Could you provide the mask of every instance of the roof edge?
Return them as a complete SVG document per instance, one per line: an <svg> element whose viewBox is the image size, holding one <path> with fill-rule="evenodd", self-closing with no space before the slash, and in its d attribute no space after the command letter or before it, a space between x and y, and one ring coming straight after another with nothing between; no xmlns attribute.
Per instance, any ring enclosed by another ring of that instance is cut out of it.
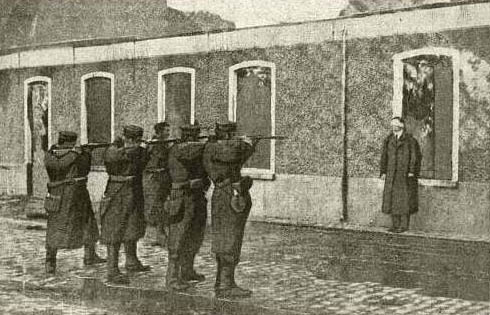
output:
<svg viewBox="0 0 490 315"><path fill-rule="evenodd" d="M119 43L168 38L174 38L210 34L223 33L227 33L252 29L267 28L272 28L297 25L323 23L323 22L356 19L370 16L391 14L401 12L407 12L421 10L427 10L441 8L470 5L484 3L490 3L490 0L466 0L466 1L426 4L412 7L365 12L345 16L341 16L327 19L311 20L296 22L255 26L225 30L201 31L159 36L148 37L128 36L108 38L94 38L74 40L22 46L15 46L4 49L0 49L0 56L19 52L44 48L62 47L66 46L73 47L81 47L105 45L115 44Z"/></svg>

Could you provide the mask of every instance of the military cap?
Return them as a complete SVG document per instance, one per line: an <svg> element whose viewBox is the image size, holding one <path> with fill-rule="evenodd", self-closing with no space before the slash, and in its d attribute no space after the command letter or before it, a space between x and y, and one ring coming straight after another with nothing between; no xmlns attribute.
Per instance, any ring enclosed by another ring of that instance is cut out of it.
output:
<svg viewBox="0 0 490 315"><path fill-rule="evenodd" d="M188 124L180 127L182 134L199 134L200 130L200 128L199 124Z"/></svg>
<svg viewBox="0 0 490 315"><path fill-rule="evenodd" d="M232 132L236 131L237 127L237 126L236 122L233 122L229 121L227 122L222 122L216 123L216 131L227 132Z"/></svg>
<svg viewBox="0 0 490 315"><path fill-rule="evenodd" d="M154 125L154 129L156 133L163 131L165 128L171 126L165 121L161 122L158 122L158 123Z"/></svg>
<svg viewBox="0 0 490 315"><path fill-rule="evenodd" d="M132 138L141 137L143 136L144 130L142 127L135 125L125 125L123 128L123 132L124 136Z"/></svg>
<svg viewBox="0 0 490 315"><path fill-rule="evenodd" d="M59 143L70 142L75 142L77 139L77 135L75 132L67 131L60 131L59 134L58 141Z"/></svg>

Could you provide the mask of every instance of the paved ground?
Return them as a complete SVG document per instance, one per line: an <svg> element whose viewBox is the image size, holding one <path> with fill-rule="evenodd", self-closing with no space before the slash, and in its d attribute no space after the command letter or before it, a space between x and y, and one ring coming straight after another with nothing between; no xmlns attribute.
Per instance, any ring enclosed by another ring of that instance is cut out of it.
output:
<svg viewBox="0 0 490 315"><path fill-rule="evenodd" d="M242 302L275 309L290 310L305 313L332 314L490 314L490 285L489 268L490 244L483 242L463 242L379 233L332 230L322 230L254 223L247 227L242 260L237 273L237 282L255 291L253 297ZM93 268L82 268L82 250L62 251L59 255L59 274L54 278L45 278L43 273L44 263L44 223L3 218L0 225L0 314L138 314L138 308L133 305L123 310L113 305L91 305L79 300L74 290L80 285L79 275L104 279L104 266ZM145 263L153 266L153 270L148 273L131 276L132 286L164 291L163 286L167 260L166 251L150 245L154 230L150 230L146 238L140 242L139 255ZM188 293L212 297L215 263L210 251L209 239L205 244L197 261L197 269L206 275L207 281L196 286ZM162 314L213 314L208 310L195 308L186 310L162 309ZM105 255L104 248L99 248L101 255Z"/></svg>

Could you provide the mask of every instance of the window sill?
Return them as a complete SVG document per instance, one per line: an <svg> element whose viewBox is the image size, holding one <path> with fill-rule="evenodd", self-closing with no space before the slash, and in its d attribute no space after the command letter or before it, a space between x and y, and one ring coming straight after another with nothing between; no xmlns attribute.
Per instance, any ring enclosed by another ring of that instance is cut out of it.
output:
<svg viewBox="0 0 490 315"><path fill-rule="evenodd" d="M447 180L424 179L418 179L418 185L421 186L432 187L451 188L456 188L458 187L458 183L457 181Z"/></svg>
<svg viewBox="0 0 490 315"><path fill-rule="evenodd" d="M243 176L249 176L254 179L261 180L274 180L275 178L275 174L273 171L265 169L247 168L245 168L241 170L242 177Z"/></svg>

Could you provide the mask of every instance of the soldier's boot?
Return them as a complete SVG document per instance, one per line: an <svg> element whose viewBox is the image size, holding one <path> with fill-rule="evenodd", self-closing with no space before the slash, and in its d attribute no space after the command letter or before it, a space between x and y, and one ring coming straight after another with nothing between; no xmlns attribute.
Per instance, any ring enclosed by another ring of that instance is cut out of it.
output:
<svg viewBox="0 0 490 315"><path fill-rule="evenodd" d="M104 259L97 255L95 247L95 243L90 245L85 245L84 250L84 255L83 262L85 266L87 266L104 263L108 260Z"/></svg>
<svg viewBox="0 0 490 315"><path fill-rule="evenodd" d="M236 263L232 265L232 274L231 272L232 279L232 283L234 287L239 289L241 290L250 296L251 294L252 296L253 291L248 289L242 288L237 285L235 281L235 273L237 264Z"/></svg>
<svg viewBox="0 0 490 315"><path fill-rule="evenodd" d="M181 266L181 276L182 280L187 281L194 281L201 282L205 281L205 276L202 274L196 272L194 268L194 265L195 255L186 255L183 260Z"/></svg>
<svg viewBox="0 0 490 315"><path fill-rule="evenodd" d="M218 286L215 289L215 294L217 298L244 298L249 297L252 293L252 291L245 289L241 288L235 283L234 278L234 273L235 265L228 262L223 262L222 260L221 272Z"/></svg>
<svg viewBox="0 0 490 315"><path fill-rule="evenodd" d="M157 226L156 231L156 240L150 244L153 246L158 246L164 248L167 246L168 235L167 234L163 226Z"/></svg>
<svg viewBox="0 0 490 315"><path fill-rule="evenodd" d="M217 271L216 275L215 284L214 286L215 292L220 288L221 284L221 279L222 267L221 260L218 255L216 258L217 266Z"/></svg>
<svg viewBox="0 0 490 315"><path fill-rule="evenodd" d="M151 266L143 265L140 261L137 256L137 243L136 241L132 241L130 242L126 242L124 243L126 258L126 262L125 267L128 272L146 272L151 270Z"/></svg>
<svg viewBox="0 0 490 315"><path fill-rule="evenodd" d="M174 258L169 258L169 262L167 267L166 280L166 285L169 290L174 291L183 291L189 288L190 287L189 283L186 282L181 279L180 274L180 267L178 263L178 259Z"/></svg>
<svg viewBox="0 0 490 315"><path fill-rule="evenodd" d="M57 249L55 248L46 248L46 254L45 267L45 271L47 275L54 275L56 271L56 263Z"/></svg>
<svg viewBox="0 0 490 315"><path fill-rule="evenodd" d="M121 273L118 266L119 258L119 254L120 244L112 244L107 246L107 282L114 284L129 284L129 279L127 275Z"/></svg>

